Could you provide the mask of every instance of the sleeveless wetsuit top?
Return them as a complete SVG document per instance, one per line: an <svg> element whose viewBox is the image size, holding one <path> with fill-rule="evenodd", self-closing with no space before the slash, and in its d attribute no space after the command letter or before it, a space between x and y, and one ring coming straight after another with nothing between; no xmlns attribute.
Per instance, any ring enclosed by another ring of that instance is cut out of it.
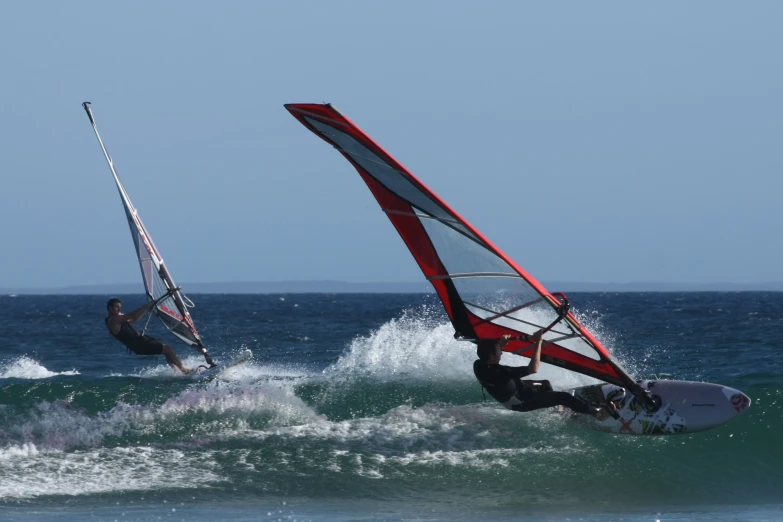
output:
<svg viewBox="0 0 783 522"><path fill-rule="evenodd" d="M127 321L123 321L119 331L116 335L109 329L110 334L116 339L129 348L135 343L143 336ZM108 326L108 318L106 318L104 323Z"/></svg>
<svg viewBox="0 0 783 522"><path fill-rule="evenodd" d="M488 393L499 402L505 405L511 399L515 397L519 389L525 386L519 379L530 374L529 368L525 366L519 367L511 367L498 364L489 365L479 360L474 361L474 373L477 379Z"/></svg>

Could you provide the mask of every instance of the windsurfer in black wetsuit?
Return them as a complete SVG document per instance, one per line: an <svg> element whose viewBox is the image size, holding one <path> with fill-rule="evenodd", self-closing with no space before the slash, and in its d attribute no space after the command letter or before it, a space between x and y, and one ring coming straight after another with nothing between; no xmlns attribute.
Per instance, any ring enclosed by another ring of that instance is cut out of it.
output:
<svg viewBox="0 0 783 522"><path fill-rule="evenodd" d="M533 381L520 378L538 372L543 341L541 330L531 337L537 343L534 354L527 367L510 367L499 364L503 351L503 347L508 343L510 336L506 335L499 340L491 339L480 340L476 348L479 359L474 362L474 374L483 387L490 395L507 408L517 411L528 411L562 405L578 413L589 414L601 419L611 414L607 407L596 407L566 392L555 392L548 380Z"/></svg>
<svg viewBox="0 0 783 522"><path fill-rule="evenodd" d="M164 355L168 364L184 374L189 374L192 370L184 366L174 351L172 347L150 336L139 333L130 323L137 321L148 311L156 305L157 301L152 301L127 314L122 314L122 304L119 298L112 298L107 303L108 316L104 321L112 336L126 346L130 352L140 355Z"/></svg>

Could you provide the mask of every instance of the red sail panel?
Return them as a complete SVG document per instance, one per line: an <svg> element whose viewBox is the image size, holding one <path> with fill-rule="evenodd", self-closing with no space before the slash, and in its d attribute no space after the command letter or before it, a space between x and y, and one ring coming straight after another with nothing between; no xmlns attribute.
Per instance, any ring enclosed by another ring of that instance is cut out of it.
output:
<svg viewBox="0 0 783 522"><path fill-rule="evenodd" d="M307 128L333 146L355 167L400 235L424 274L434 287L456 331L456 336L470 339L497 338L505 334L514 336L529 335L557 321L559 301L528 273L509 258L354 124L329 104L288 104L285 108ZM595 337L570 313L546 333L542 357L544 361L609 382L624 385L634 382ZM513 340L504 350L521 355L532 356L533 347L529 341Z"/></svg>

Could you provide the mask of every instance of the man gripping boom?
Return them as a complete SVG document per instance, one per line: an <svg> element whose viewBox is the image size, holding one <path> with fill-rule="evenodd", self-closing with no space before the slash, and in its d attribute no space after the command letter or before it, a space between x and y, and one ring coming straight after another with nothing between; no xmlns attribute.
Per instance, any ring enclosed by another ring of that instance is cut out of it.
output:
<svg viewBox="0 0 783 522"><path fill-rule="evenodd" d="M141 334L130 324L140 319L161 300L169 296L173 290L158 299L150 302L126 314L122 314L122 301L117 298L112 298L106 303L108 314L104 322L112 336L127 347L128 351L140 355L164 355L169 366L185 374L191 373L191 369L184 366L172 347L151 336Z"/></svg>
<svg viewBox="0 0 783 522"><path fill-rule="evenodd" d="M490 395L507 408L517 411L529 411L556 406L564 406L578 413L587 414L603 419L610 415L617 415L611 403L606 407L596 407L566 392L555 392L548 380L521 380L522 377L534 374L539 370L544 333L540 330L531 336L536 345L534 354L527 367L512 367L499 364L503 351L511 336L507 334L500 339L481 339L477 345L477 355L479 359L474 362L474 373L477 379Z"/></svg>

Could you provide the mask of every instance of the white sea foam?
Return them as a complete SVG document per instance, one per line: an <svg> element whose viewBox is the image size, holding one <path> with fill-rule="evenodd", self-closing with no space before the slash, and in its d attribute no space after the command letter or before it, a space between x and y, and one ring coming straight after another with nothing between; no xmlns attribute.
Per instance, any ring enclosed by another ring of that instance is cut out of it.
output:
<svg viewBox="0 0 783 522"><path fill-rule="evenodd" d="M80 375L76 369L60 372L54 372L49 370L38 362L31 358L26 356L22 356L4 363L0 369L0 379L16 378L21 379L32 379L30 380L44 379L60 375Z"/></svg>
<svg viewBox="0 0 783 522"><path fill-rule="evenodd" d="M315 466L371 478L381 478L401 467L436 466L475 469L493 469L508 465L510 459L525 458L528 466L540 455L549 458L549 453L570 454L584 450L551 427L552 422L564 422L556 415L520 414L490 405L472 406L429 404L422 407L399 406L380 416L332 421L316 413L286 386L240 387L214 385L203 389L190 389L156 407L119 405L106 414L92 417L59 404L41 409L37 425L27 425L24 430L49 434L36 443L11 444L0 451L0 498L25 498L53 494L76 495L115 491L150 490L166 487L190 488L225 480L214 464L219 452L223 461L230 456L244 469L266 471L270 466L277 469ZM214 415L215 423L200 422L185 441L192 448L233 440L262 442L262 447L278 449L260 455L257 444L227 452L204 447L197 451L143 446L100 448L101 438L109 434L133 433L151 435L162 425L175 424L185 415ZM258 412L274 415L261 427L253 427L248 420ZM65 451L57 448L91 441L96 446Z"/></svg>
<svg viewBox="0 0 783 522"><path fill-rule="evenodd" d="M380 415L330 421L294 393L298 385L312 381L344 384L356 375L381 383L396 379L476 385L472 370L475 353L474 344L454 341L451 324L425 306L391 320L366 336L354 338L338 361L321 373L311 373L297 368L251 362L225 371L209 382L196 382L159 405L118 404L102 414L91 414L64 401L42 403L3 436L9 445L0 450L0 497L24 498L47 494L77 495L122 490L151 490L163 487L192 487L225 479L209 467L215 453L208 447L214 442L230 440L252 440L280 446L278 465L301 466L311 450L324 460L316 465L378 479L395 468L417 466L441 466L482 469L508 465L509 460L557 451L563 455L583 450L552 424L565 422L560 416L545 413L523 414L502 409L493 402L482 404L429 403L423 406L399 405ZM102 448L106 437L149 437L169 437L185 430L187 438L178 442L205 447L197 459L185 450L141 446ZM580 386L580 377L544 364L536 377L549 379L558 387ZM246 466L264 468L268 465L251 449L237 449L230 452ZM143 369L138 376L171 378L171 370L163 363ZM504 364L527 364L527 359L506 354ZM196 355L186 358L186 364L195 365L201 362ZM290 453L293 446L305 453Z"/></svg>
<svg viewBox="0 0 783 522"><path fill-rule="evenodd" d="M294 366L279 364L260 364L251 361L228 368L215 375L212 381L231 383L245 383L284 380L288 380L292 382L299 382L313 376L313 372L302 369Z"/></svg>
<svg viewBox="0 0 783 522"><path fill-rule="evenodd" d="M425 379L462 379L471 375L475 349L472 343L459 342L453 339L453 327L447 323L433 321L424 310L421 314L416 311L406 311L401 318L391 320L367 336L357 337L350 344L346 353L324 373L337 375L358 373L371 374L381 380L389 379L400 374Z"/></svg>
<svg viewBox="0 0 783 522"><path fill-rule="evenodd" d="M225 386L213 381L205 388L192 388L168 400L159 407L140 411L141 416L146 417L145 423L153 424L158 421L174 416L189 414L196 412L213 414L219 417L232 417L241 419L253 414L263 414L271 419L268 424L276 426L310 422L322 417L295 394L290 386L275 383L257 384L250 386Z"/></svg>
<svg viewBox="0 0 783 522"><path fill-rule="evenodd" d="M179 423L188 416L198 415L207 418L200 418L197 426L191 429L192 434L212 436L222 433L241 433L247 430L251 420L256 424L279 426L312 422L320 418L319 414L294 394L291 387L274 383L265 385L256 383L248 386L228 386L213 382L205 387L195 386L178 394L159 405L135 405L121 402L105 413L92 415L66 401L43 402L1 435L3 439L20 444L32 444L46 450L67 450L100 446L107 437L148 436L173 430L177 431Z"/></svg>
<svg viewBox="0 0 783 522"><path fill-rule="evenodd" d="M459 469L494 469L508 465L511 459L524 459L528 467L543 466L554 457L563 458L587 451L573 435L558 434L551 424L565 422L561 417L551 414L540 415L522 414L492 407L447 406L440 404L430 404L419 408L400 406L381 416L337 421L320 418L308 423L244 433L242 437L255 439L266 447L280 446L272 460L260 461L249 449L236 456L242 466L260 471L269 467L299 469L315 466L335 472L343 472L371 478L381 478L404 467L431 467L444 466Z"/></svg>
<svg viewBox="0 0 783 522"><path fill-rule="evenodd" d="M332 440L342 442L366 442L371 445L403 448L416 446L433 451L474 449L497 436L502 440L506 438L507 433L496 434L496 428L503 432L513 429L546 429L550 422L562 422L562 417L551 414L542 422L539 415L523 414L492 406L453 406L437 403L417 407L405 405L399 406L380 416L334 421L321 417L314 418L309 422L256 431L255 437L281 436L314 440Z"/></svg>
<svg viewBox="0 0 783 522"><path fill-rule="evenodd" d="M392 319L367 336L357 337L350 344L345 354L333 365L324 372L331 376L347 376L360 373L383 381L402 377L419 379L423 381L444 380L462 380L474 384L475 380L472 369L475 358L475 343L454 340L452 324L440 318L433 318L433 313L427 306L418 309L405 311L400 319ZM596 383L595 379L550 365L542 364L538 373L532 379L549 379L556 389L566 389ZM502 363L511 366L527 365L530 359L512 354L505 354Z"/></svg>
<svg viewBox="0 0 783 522"><path fill-rule="evenodd" d="M475 358L474 344L454 341L452 326L427 307L421 307L389 321L367 336L355 338L338 361L320 375L280 365L263 365L252 362L228 369L209 382L195 382L185 390L158 405L134 405L121 402L105 413L91 415L65 401L45 402L10 430L11 440L19 444L30 443L48 449L67 449L99 446L105 437L132 434L150 434L174 424L184 415L209 414L215 418L214 423L206 422L199 428L203 435L217 435L223 428L237 434L249 429L247 419L253 419L254 430L263 425L275 430L288 429L293 437L298 431L324 430L333 434L347 428L346 437L383 428L389 423L404 432L407 426L426 426L429 421L422 420L422 425L401 420L391 412L379 425L371 419L362 424L348 426L340 423L331 423L295 394L295 386L313 380L326 380L339 386L342 381L358 374L367 379L383 381L402 379L426 382L464 382L467 387L476 385L471 366ZM561 388L581 385L590 379L547 365L543 365L536 378L548 379ZM460 405L444 404L423 410L411 410L409 416L432 416L434 411L451 411ZM163 363L143 370L139 375L172 377L171 370ZM503 363L514 365L527 364L527 359L508 354ZM436 421L445 426L450 425L449 415ZM191 365L200 360L194 355ZM256 421L263 416L264 422Z"/></svg>
<svg viewBox="0 0 783 522"><path fill-rule="evenodd" d="M312 372L288 365L274 364L261 364L251 361L220 371L211 380L239 383L271 379L301 379L312 375ZM151 359L152 364L126 374L115 372L109 374L113 377L130 376L142 378L157 379L168 379L175 378L190 379L190 377L182 374L172 368L161 358ZM195 369L205 364L204 358L198 355L189 353L185 355L180 355L181 360L186 367ZM234 354L229 353L223 357L215 359L219 364L230 361L239 351ZM242 346L239 350L244 350L246 346Z"/></svg>
<svg viewBox="0 0 783 522"><path fill-rule="evenodd" d="M227 479L214 471L209 463L214 452L207 451L197 456L188 456L179 450L144 447L127 447L105 448L67 453L53 450L46 451L37 449L35 445L26 444L19 446L11 446L0 450L0 498L29 498L45 495L77 495L101 493L116 491L150 491L162 488L195 488Z"/></svg>

